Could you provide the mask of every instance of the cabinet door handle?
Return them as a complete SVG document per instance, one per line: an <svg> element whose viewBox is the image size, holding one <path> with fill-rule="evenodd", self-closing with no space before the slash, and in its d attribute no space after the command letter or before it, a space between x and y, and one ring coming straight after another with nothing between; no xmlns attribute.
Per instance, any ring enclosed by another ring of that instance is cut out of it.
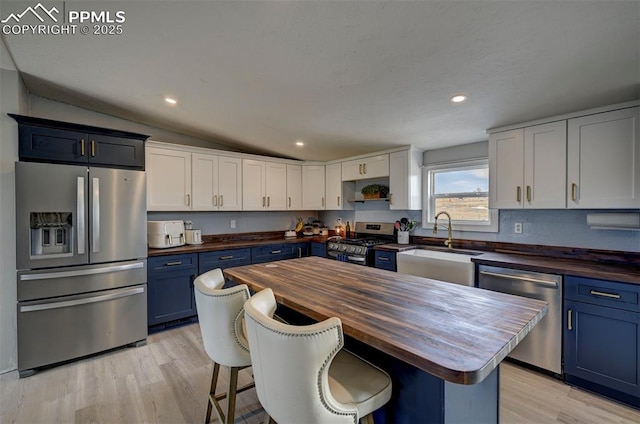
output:
<svg viewBox="0 0 640 424"><path fill-rule="evenodd" d="M267 207L270 207L270 196L267 196Z"/></svg>
<svg viewBox="0 0 640 424"><path fill-rule="evenodd" d="M391 193L389 193L389 204L392 205L393 205L393 194Z"/></svg>
<svg viewBox="0 0 640 424"><path fill-rule="evenodd" d="M283 252L280 250L274 250L269 253L274 254L279 254Z"/></svg>
<svg viewBox="0 0 640 424"><path fill-rule="evenodd" d="M337 196L337 206L340 206L340 196Z"/></svg>
<svg viewBox="0 0 640 424"><path fill-rule="evenodd" d="M186 205L189 206L190 206L190 194L186 194Z"/></svg>
<svg viewBox="0 0 640 424"><path fill-rule="evenodd" d="M95 157L95 141L93 140L91 140L91 156L94 157Z"/></svg>
<svg viewBox="0 0 640 424"><path fill-rule="evenodd" d="M362 175L363 173L363 165L361 164L359 164L359 174Z"/></svg>
<svg viewBox="0 0 640 424"><path fill-rule="evenodd" d="M517 197L517 202L521 202L521 186L517 186L517 192L516 199Z"/></svg>
<svg viewBox="0 0 640 424"><path fill-rule="evenodd" d="M219 260L229 260L234 258L234 256L232 255L227 255L229 256L225 256L219 257Z"/></svg>
<svg viewBox="0 0 640 424"><path fill-rule="evenodd" d="M301 258L302 256L302 248L298 247L298 258Z"/></svg>
<svg viewBox="0 0 640 424"><path fill-rule="evenodd" d="M363 166L363 174L366 174L367 172L366 167L366 163L364 163Z"/></svg>
<svg viewBox="0 0 640 424"><path fill-rule="evenodd" d="M219 196L215 195L213 197L213 206L218 206L218 197Z"/></svg>
<svg viewBox="0 0 640 424"><path fill-rule="evenodd" d="M80 142L81 156L85 156L85 140L83 139L82 138Z"/></svg>
<svg viewBox="0 0 640 424"><path fill-rule="evenodd" d="M385 257L378 257L378 260L381 261L389 261L389 258Z"/></svg>
<svg viewBox="0 0 640 424"><path fill-rule="evenodd" d="M219 198L219 206L222 207L223 205L223 195L220 195Z"/></svg>
<svg viewBox="0 0 640 424"><path fill-rule="evenodd" d="M571 185L571 197L572 201L577 201L577 184L573 183Z"/></svg>
<svg viewBox="0 0 640 424"><path fill-rule="evenodd" d="M180 261L175 261L173 262L169 262L165 263L165 266L177 266L182 264L182 262Z"/></svg>
<svg viewBox="0 0 640 424"><path fill-rule="evenodd" d="M572 321L572 310L570 309L568 309L567 323L568 327L567 327L569 331L573 330Z"/></svg>
<svg viewBox="0 0 640 424"><path fill-rule="evenodd" d="M592 295L606 297L616 299L620 299L621 297L621 295L619 294L615 294L597 291L595 290L591 290L590 293Z"/></svg>
<svg viewBox="0 0 640 424"><path fill-rule="evenodd" d="M322 197L322 206L324 209L325 205L325 199L326 198Z"/></svg>
<svg viewBox="0 0 640 424"><path fill-rule="evenodd" d="M290 209L291 205L291 197L288 197L288 206Z"/></svg>
<svg viewBox="0 0 640 424"><path fill-rule="evenodd" d="M531 203L531 186L527 185L526 188L526 192L527 202Z"/></svg>

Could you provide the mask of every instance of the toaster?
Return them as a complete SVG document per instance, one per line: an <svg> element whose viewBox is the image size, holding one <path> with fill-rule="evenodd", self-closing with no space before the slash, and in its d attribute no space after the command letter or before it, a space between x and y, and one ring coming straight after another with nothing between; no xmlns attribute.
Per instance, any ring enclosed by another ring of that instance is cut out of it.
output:
<svg viewBox="0 0 640 424"><path fill-rule="evenodd" d="M185 235L184 222L176 220L174 221L147 221L147 228L148 246L151 248L167 248L181 246L185 245Z"/></svg>

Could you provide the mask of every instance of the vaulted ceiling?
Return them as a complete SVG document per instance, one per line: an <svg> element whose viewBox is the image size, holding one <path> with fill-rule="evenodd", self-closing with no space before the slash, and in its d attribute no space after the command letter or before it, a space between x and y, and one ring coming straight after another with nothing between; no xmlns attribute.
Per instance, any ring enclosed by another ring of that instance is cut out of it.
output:
<svg viewBox="0 0 640 424"><path fill-rule="evenodd" d="M234 148L308 160L330 160L411 143L425 150L486 140L486 129L640 98L640 1L485 1L174 1L83 2L44 2L44 6L59 4L63 14L73 10L125 11L121 35L58 35L2 34L4 40L31 93L227 145ZM2 19L36 3L3 1L0 11ZM449 99L458 92L469 96L465 103L453 104ZM163 98L173 96L179 104L169 107ZM304 141L305 147L295 147L297 140Z"/></svg>

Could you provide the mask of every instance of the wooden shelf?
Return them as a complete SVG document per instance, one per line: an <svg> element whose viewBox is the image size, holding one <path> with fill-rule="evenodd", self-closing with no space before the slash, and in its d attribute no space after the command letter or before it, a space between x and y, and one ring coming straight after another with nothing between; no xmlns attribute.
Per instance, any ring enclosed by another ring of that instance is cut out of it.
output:
<svg viewBox="0 0 640 424"><path fill-rule="evenodd" d="M367 202L384 201L389 201L389 198L374 198L372 199L348 199L348 201L352 202L363 203Z"/></svg>

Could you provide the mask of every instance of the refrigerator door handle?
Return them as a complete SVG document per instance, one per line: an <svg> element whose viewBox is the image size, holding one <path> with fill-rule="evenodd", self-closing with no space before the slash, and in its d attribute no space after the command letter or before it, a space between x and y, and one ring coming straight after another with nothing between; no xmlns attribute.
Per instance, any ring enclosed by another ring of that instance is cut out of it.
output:
<svg viewBox="0 0 640 424"><path fill-rule="evenodd" d="M128 264L112 266L108 266L97 268L76 270L42 273L24 274L20 275L20 281L44 280L48 279L72 277L90 275L109 273L129 270L141 268L145 266L144 262L137 262Z"/></svg>
<svg viewBox="0 0 640 424"><path fill-rule="evenodd" d="M100 199L99 178L93 176L92 181L92 192L93 204L92 211L92 252L96 253L100 251Z"/></svg>
<svg viewBox="0 0 640 424"><path fill-rule="evenodd" d="M77 177L77 204L76 208L77 236L77 250L78 254L84 254L85 252L86 229L85 224L85 177Z"/></svg>
<svg viewBox="0 0 640 424"><path fill-rule="evenodd" d="M135 288L129 288L120 290L112 293L86 297L72 300L48 303L20 306L20 313L46 310L62 308L87 304L111 300L143 293L145 291L144 287L137 287Z"/></svg>

